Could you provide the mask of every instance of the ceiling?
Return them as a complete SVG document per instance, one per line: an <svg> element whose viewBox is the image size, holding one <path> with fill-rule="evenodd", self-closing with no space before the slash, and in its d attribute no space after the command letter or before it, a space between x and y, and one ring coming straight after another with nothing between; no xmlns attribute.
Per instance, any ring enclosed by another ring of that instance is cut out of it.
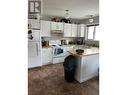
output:
<svg viewBox="0 0 127 95"><path fill-rule="evenodd" d="M44 2L43 7L44 5L43 10L44 17L45 16L52 16L61 17L65 17L65 10L68 9L69 11L70 18L77 19L82 19L87 18L91 15L98 16L99 14L99 0L42 0L44 1L43 4Z"/></svg>

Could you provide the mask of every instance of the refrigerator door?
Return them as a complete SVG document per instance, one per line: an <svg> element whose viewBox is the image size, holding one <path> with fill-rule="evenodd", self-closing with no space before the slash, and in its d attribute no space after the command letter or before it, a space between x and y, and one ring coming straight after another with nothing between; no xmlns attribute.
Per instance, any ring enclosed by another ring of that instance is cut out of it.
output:
<svg viewBox="0 0 127 95"><path fill-rule="evenodd" d="M39 42L28 42L28 68L39 67L37 66L42 66L41 61L41 57L40 46Z"/></svg>
<svg viewBox="0 0 127 95"><path fill-rule="evenodd" d="M28 41L32 42L35 41L40 41L40 30L32 30L32 32L33 33L29 34L28 33ZM29 38L31 35L32 37L32 39Z"/></svg>

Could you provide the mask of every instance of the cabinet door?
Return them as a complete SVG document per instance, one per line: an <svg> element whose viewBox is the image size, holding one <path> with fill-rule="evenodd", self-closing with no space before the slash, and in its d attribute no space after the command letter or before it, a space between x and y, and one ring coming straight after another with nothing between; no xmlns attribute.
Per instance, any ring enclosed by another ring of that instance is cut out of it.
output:
<svg viewBox="0 0 127 95"><path fill-rule="evenodd" d="M50 63L52 62L52 48L48 48L46 55L47 53L47 62Z"/></svg>
<svg viewBox="0 0 127 95"><path fill-rule="evenodd" d="M86 56L84 61L83 59L83 61L84 66L83 64L84 68L83 70L82 68L83 72L82 70L83 75L85 75L87 77L98 73L99 63L99 55L98 54L96 55Z"/></svg>
<svg viewBox="0 0 127 95"><path fill-rule="evenodd" d="M80 24L79 26L78 24L78 37L84 37L85 33L85 25L84 24Z"/></svg>
<svg viewBox="0 0 127 95"><path fill-rule="evenodd" d="M65 23L64 26L64 37L71 37L71 24L69 24Z"/></svg>
<svg viewBox="0 0 127 95"><path fill-rule="evenodd" d="M81 24L81 30L80 37L85 37L86 26L83 24Z"/></svg>
<svg viewBox="0 0 127 95"><path fill-rule="evenodd" d="M71 35L73 37L77 37L77 25L76 24L72 24L72 28Z"/></svg>
<svg viewBox="0 0 127 95"><path fill-rule="evenodd" d="M40 24L39 20L35 19L30 19L28 20L28 24L29 24L31 29L40 29Z"/></svg>
<svg viewBox="0 0 127 95"><path fill-rule="evenodd" d="M63 23L57 22L51 22L51 30L63 30Z"/></svg>
<svg viewBox="0 0 127 95"><path fill-rule="evenodd" d="M50 37L51 36L50 31L50 21L41 21L41 36L46 37Z"/></svg>
<svg viewBox="0 0 127 95"><path fill-rule="evenodd" d="M58 22L57 24L58 26L58 30L63 30L63 23Z"/></svg>
<svg viewBox="0 0 127 95"><path fill-rule="evenodd" d="M45 65L51 63L52 63L52 48L43 48L42 51L42 64Z"/></svg>
<svg viewBox="0 0 127 95"><path fill-rule="evenodd" d="M46 57L47 59L46 54L46 49L42 49L41 54L42 52L42 65L45 65L47 61L45 60L47 60Z"/></svg>
<svg viewBox="0 0 127 95"><path fill-rule="evenodd" d="M58 26L57 27L57 22L51 22L51 30L56 30Z"/></svg>

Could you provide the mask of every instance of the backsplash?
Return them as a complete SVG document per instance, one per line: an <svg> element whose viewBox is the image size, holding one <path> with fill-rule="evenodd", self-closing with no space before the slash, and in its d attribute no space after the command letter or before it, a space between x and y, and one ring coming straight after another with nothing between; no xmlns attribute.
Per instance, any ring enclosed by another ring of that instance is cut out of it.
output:
<svg viewBox="0 0 127 95"><path fill-rule="evenodd" d="M51 34L51 37L43 37L45 41L54 40L67 40L72 41L76 38L70 37L64 37L63 34L58 34L60 33L56 34Z"/></svg>
<svg viewBox="0 0 127 95"><path fill-rule="evenodd" d="M49 37L41 37L44 38L45 41L54 40L68 40L70 42L75 42L76 44L76 42L79 38L71 37L64 37L60 35L62 34L57 34L57 35L56 37L56 33L55 36ZM82 42L84 43L84 44L92 46L99 46L99 41L92 41L86 40ZM85 38L80 38L81 39L83 40Z"/></svg>
<svg viewBox="0 0 127 95"><path fill-rule="evenodd" d="M91 41L87 40L86 39L85 44L93 46L99 46L99 41Z"/></svg>
<svg viewBox="0 0 127 95"><path fill-rule="evenodd" d="M74 41L75 39L76 38L71 38L65 37L67 38L63 37L43 37L45 41L54 40L63 40Z"/></svg>

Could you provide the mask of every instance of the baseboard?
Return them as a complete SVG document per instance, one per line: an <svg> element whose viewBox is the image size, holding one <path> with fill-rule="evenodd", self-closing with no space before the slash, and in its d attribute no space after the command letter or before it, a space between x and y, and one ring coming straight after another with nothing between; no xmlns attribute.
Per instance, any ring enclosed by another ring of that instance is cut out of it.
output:
<svg viewBox="0 0 127 95"><path fill-rule="evenodd" d="M92 74L88 76L86 76L82 78L75 77L76 80L80 83L84 82L97 76L98 76L98 73L93 73L95 74Z"/></svg>

